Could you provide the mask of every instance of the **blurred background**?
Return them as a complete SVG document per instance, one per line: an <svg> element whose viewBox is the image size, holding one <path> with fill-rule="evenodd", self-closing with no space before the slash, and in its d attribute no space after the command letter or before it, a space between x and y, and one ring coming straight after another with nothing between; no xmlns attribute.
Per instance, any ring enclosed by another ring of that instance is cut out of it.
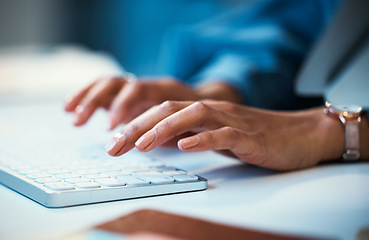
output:
<svg viewBox="0 0 369 240"><path fill-rule="evenodd" d="M236 7L248 0L107 0L0 0L0 50L11 49L21 46L36 46L51 47L66 44L76 44L95 51L108 52L127 70L140 75L158 74L157 64L163 36L166 31L173 26L195 24L218 14L226 9Z"/></svg>

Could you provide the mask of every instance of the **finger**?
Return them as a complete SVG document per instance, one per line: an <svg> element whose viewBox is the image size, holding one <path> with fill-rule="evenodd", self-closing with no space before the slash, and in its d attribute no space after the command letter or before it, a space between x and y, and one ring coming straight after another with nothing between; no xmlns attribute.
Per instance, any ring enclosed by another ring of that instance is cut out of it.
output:
<svg viewBox="0 0 369 240"><path fill-rule="evenodd" d="M236 156L241 155L248 155L255 151L257 145L255 139L245 132L238 129L227 126L215 130L203 132L191 137L185 138L178 141L178 146L180 150L187 152L203 151L212 150L219 151L228 150L235 154Z"/></svg>
<svg viewBox="0 0 369 240"><path fill-rule="evenodd" d="M113 98L120 89L124 83L120 78L112 78L110 79L105 79L97 83L89 89L89 90L81 100L79 104L75 109L76 117L75 115L75 120L74 125L79 126L85 124L98 107L103 107L108 108Z"/></svg>
<svg viewBox="0 0 369 240"><path fill-rule="evenodd" d="M110 122L110 129L114 129L119 123L127 123L135 118L153 106L161 103L165 100L165 96L163 96L166 92L155 82L129 82L121 91L118 95L114 100L109 110Z"/></svg>
<svg viewBox="0 0 369 240"><path fill-rule="evenodd" d="M136 143L136 148L140 151L144 152L149 151L158 146L179 135L189 131L203 129L215 129L229 124L226 114L225 116L221 111L217 111L213 109L205 104L201 102L195 102L189 106L169 116L161 121L157 124L149 131L139 138Z"/></svg>
<svg viewBox="0 0 369 240"><path fill-rule="evenodd" d="M184 133L171 139L164 143L159 146L164 147L171 147L169 148L177 147L178 141L181 139L189 137L194 135L196 133L192 132L187 132L185 133Z"/></svg>
<svg viewBox="0 0 369 240"><path fill-rule="evenodd" d="M119 156L133 148L135 146L135 142L146 132L153 128L157 123L174 113L190 105L193 102L183 102L167 101L151 108L145 112L123 127L123 129L106 145L105 149L110 155L115 156Z"/></svg>
<svg viewBox="0 0 369 240"><path fill-rule="evenodd" d="M150 107L145 104L146 92L150 88L146 88L146 83L132 82L128 82L120 91L117 96L113 101L109 109L109 114L110 124L109 129L111 130L117 127L121 123L126 123L133 119L141 113L148 109Z"/></svg>
<svg viewBox="0 0 369 240"><path fill-rule="evenodd" d="M239 117L243 117L249 121L255 119L255 115L263 115L267 114L270 116L276 116L275 112L269 110L261 109L254 108L234 103L231 103L226 101L222 101L207 99L200 101L211 107L214 109L219 110L228 114L231 116ZM282 113L287 113L285 112L279 111L278 114L279 115Z"/></svg>
<svg viewBox="0 0 369 240"><path fill-rule="evenodd" d="M110 111L111 129L116 127L120 123L127 123L151 107L161 103L166 100L178 99L196 99L196 93L191 89L179 83L178 81L165 79L158 81L144 81L129 83L126 88L122 90L112 104Z"/></svg>
<svg viewBox="0 0 369 240"><path fill-rule="evenodd" d="M94 81L75 94L70 95L66 97L65 102L65 107L64 105L65 111L70 112L75 111L76 107L78 106L80 102L83 98L98 81Z"/></svg>

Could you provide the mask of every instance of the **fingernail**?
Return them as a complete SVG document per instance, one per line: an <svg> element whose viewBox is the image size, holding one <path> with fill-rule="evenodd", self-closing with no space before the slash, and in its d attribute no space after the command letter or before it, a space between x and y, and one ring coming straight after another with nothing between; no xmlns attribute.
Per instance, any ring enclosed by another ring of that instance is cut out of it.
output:
<svg viewBox="0 0 369 240"><path fill-rule="evenodd" d="M111 139L109 143L105 146L105 151L108 152L112 150L117 143L118 142L117 139L113 138L114 139Z"/></svg>
<svg viewBox="0 0 369 240"><path fill-rule="evenodd" d="M139 149L144 150L155 140L156 136L155 132L153 131L149 131L138 139L135 144Z"/></svg>
<svg viewBox="0 0 369 240"><path fill-rule="evenodd" d="M79 105L75 108L75 112L78 114L80 114L84 112L86 108L87 107L81 106L83 105Z"/></svg>
<svg viewBox="0 0 369 240"><path fill-rule="evenodd" d="M123 148L125 144L125 135L121 133L117 133L110 141L110 143L109 141L107 145L106 143L105 150L106 152L110 152L117 144L119 142L120 142L122 146L120 147ZM115 152L111 154L116 154L120 149L117 151L113 151Z"/></svg>
<svg viewBox="0 0 369 240"><path fill-rule="evenodd" d="M197 146L200 140L198 136L193 136L195 137L191 137L184 139L180 140L178 143L182 148L186 149L191 148Z"/></svg>
<svg viewBox="0 0 369 240"><path fill-rule="evenodd" d="M80 105L78 105L75 109L75 118L74 125L77 126L81 125L82 119L83 118L82 115L84 112L85 111L85 107L84 107Z"/></svg>

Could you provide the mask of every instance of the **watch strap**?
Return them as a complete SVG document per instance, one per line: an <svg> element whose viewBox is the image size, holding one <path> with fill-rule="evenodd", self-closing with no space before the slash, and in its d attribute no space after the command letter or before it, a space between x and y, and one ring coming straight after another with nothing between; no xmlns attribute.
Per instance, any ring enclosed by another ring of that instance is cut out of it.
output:
<svg viewBox="0 0 369 240"><path fill-rule="evenodd" d="M357 147L360 146L359 137L359 125L360 121L347 121L344 123L345 129L345 150L342 156L344 161L357 161L360 157L360 149Z"/></svg>

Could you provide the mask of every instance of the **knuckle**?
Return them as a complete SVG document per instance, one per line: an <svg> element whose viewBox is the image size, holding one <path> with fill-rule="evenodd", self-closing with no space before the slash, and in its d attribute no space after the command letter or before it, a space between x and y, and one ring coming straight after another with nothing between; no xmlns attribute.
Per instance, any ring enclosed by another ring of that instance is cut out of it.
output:
<svg viewBox="0 0 369 240"><path fill-rule="evenodd" d="M129 92L134 95L137 96L139 96L141 99L146 100L148 99L148 96L150 92L150 90L144 82L140 82L138 81L136 82L129 82L129 85L127 85L130 91Z"/></svg>
<svg viewBox="0 0 369 240"><path fill-rule="evenodd" d="M205 113L209 111L209 107L203 102L199 101L195 102L194 102L191 107L196 111L203 113Z"/></svg>
<svg viewBox="0 0 369 240"><path fill-rule="evenodd" d="M179 105L177 101L176 101L169 100L165 101L159 105L161 109L161 110L166 111L172 112L177 110Z"/></svg>
<svg viewBox="0 0 369 240"><path fill-rule="evenodd" d="M141 82L130 82L130 85L133 90L138 91L142 91L144 88L144 84Z"/></svg>
<svg viewBox="0 0 369 240"><path fill-rule="evenodd" d="M220 101L219 99L218 101L211 99L204 99L200 101L205 104L206 104L206 105L215 103Z"/></svg>
<svg viewBox="0 0 369 240"><path fill-rule="evenodd" d="M240 138L240 134L239 130L238 130L234 128L229 126L225 126L224 128L223 126L223 130L225 133L226 134L230 137L233 138Z"/></svg>
<svg viewBox="0 0 369 240"><path fill-rule="evenodd" d="M209 125L214 125L215 120L214 119L214 113L210 107L202 101L197 101L190 106L194 112L194 114L192 114L198 118L198 125L200 129L206 129L207 125L209 128Z"/></svg>
<svg viewBox="0 0 369 240"><path fill-rule="evenodd" d="M141 132L142 131L140 126L137 124L129 124L131 125L127 125L127 126L124 130L124 132L128 135L126 136L130 136Z"/></svg>
<svg viewBox="0 0 369 240"><path fill-rule="evenodd" d="M228 142L229 147L231 150L236 148L238 145L242 137L242 136L241 132L237 129L229 126L226 126L222 128L222 131L225 136L226 139L232 139L232 140Z"/></svg>
<svg viewBox="0 0 369 240"><path fill-rule="evenodd" d="M223 126L223 130L227 135L231 137L235 137L239 135L239 134L238 130L234 128L229 126L225 126L224 128Z"/></svg>
<svg viewBox="0 0 369 240"><path fill-rule="evenodd" d="M120 88L121 84L121 82L119 78L115 77L103 77L105 78L101 78L96 81L94 86L96 90L97 89L101 89L99 90L106 89L112 89L116 90Z"/></svg>

